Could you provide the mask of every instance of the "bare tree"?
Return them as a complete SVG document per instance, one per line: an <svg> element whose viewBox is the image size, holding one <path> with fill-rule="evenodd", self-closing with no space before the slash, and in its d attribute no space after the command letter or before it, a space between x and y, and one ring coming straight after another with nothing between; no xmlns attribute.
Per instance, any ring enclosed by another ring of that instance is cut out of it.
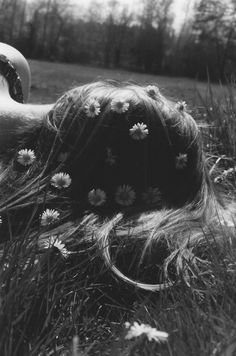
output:
<svg viewBox="0 0 236 356"><path fill-rule="evenodd" d="M119 8L118 0L111 0L108 5L107 16L104 23L104 65L107 66L113 65L117 67L120 65L121 58L124 47L125 38L127 31L128 33L129 26L132 20L132 16L125 7Z"/></svg>
<svg viewBox="0 0 236 356"><path fill-rule="evenodd" d="M194 25L196 41L203 45L208 43L209 52L209 58L216 57L216 63L218 70L218 74L221 79L225 79L226 69L227 64L231 59L235 60L236 38L236 14L235 16L236 5L234 0L208 0L207 2L202 0L198 6Z"/></svg>
<svg viewBox="0 0 236 356"><path fill-rule="evenodd" d="M136 46L136 54L138 58L139 62L143 66L146 71L162 72L165 62L167 42L170 42L170 39L173 33L173 30L171 26L172 22L171 12L170 11L173 0L143 0L143 13L139 18L140 24L140 28Z"/></svg>

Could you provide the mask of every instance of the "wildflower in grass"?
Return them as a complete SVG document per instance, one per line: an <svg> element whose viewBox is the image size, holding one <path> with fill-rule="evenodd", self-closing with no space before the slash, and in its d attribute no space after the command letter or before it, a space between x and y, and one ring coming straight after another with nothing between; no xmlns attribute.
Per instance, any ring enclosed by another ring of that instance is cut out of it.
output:
<svg viewBox="0 0 236 356"><path fill-rule="evenodd" d="M131 137L135 140L142 140L146 138L149 132L147 128L147 125L142 123L138 123L134 125L133 126L129 131Z"/></svg>
<svg viewBox="0 0 236 356"><path fill-rule="evenodd" d="M59 189L61 189L69 187L71 183L71 179L69 175L70 174L68 174L61 172L60 173L56 173L51 179L51 185Z"/></svg>
<svg viewBox="0 0 236 356"><path fill-rule="evenodd" d="M53 223L59 219L59 212L57 210L51 209L47 209L42 213L41 218L41 225L44 226L45 226L49 225Z"/></svg>
<svg viewBox="0 0 236 356"><path fill-rule="evenodd" d="M93 118L99 115L101 110L100 108L100 104L97 99L93 98L90 98L86 103L84 107L85 112L87 117Z"/></svg>
<svg viewBox="0 0 236 356"><path fill-rule="evenodd" d="M161 331L157 330L157 329L150 326L151 325L143 324L139 324L138 322L134 322L132 326L129 322L126 322L125 325L128 330L127 335L126 333L125 339L130 339L138 337L142 335L146 335L149 341L153 340L159 343L162 342L166 342L168 339L168 333Z"/></svg>
<svg viewBox="0 0 236 356"><path fill-rule="evenodd" d="M116 203L123 206L129 206L133 204L136 198L136 194L134 190L128 185L121 185L123 186L119 186L116 191L115 198Z"/></svg>
<svg viewBox="0 0 236 356"><path fill-rule="evenodd" d="M30 149L20 149L22 150L18 151L17 162L24 166L28 166L32 164L35 160L36 159L34 151Z"/></svg>
<svg viewBox="0 0 236 356"><path fill-rule="evenodd" d="M113 99L111 102L111 110L117 113L121 114L126 112L129 108L129 103L122 99Z"/></svg>
<svg viewBox="0 0 236 356"><path fill-rule="evenodd" d="M156 99L160 93L158 88L154 85L148 85L146 88L146 90L148 94L151 98Z"/></svg>
<svg viewBox="0 0 236 356"><path fill-rule="evenodd" d="M180 111L184 111L182 112L186 111L187 105L185 101L180 101L175 104L175 108Z"/></svg>
<svg viewBox="0 0 236 356"><path fill-rule="evenodd" d="M113 155L111 148L108 147L107 150L107 154L106 163L112 166L113 165L114 165L116 161L116 157L117 156Z"/></svg>
<svg viewBox="0 0 236 356"><path fill-rule="evenodd" d="M186 167L187 165L188 159L187 154L184 154L180 153L176 156L175 163L176 169L182 169Z"/></svg>
<svg viewBox="0 0 236 356"><path fill-rule="evenodd" d="M148 187L145 191L142 196L143 200L146 204L156 204L161 202L161 194L159 189L158 188Z"/></svg>
<svg viewBox="0 0 236 356"><path fill-rule="evenodd" d="M227 180L231 180L235 178L233 177L236 177L236 167L232 167L228 169L223 171L220 175L217 176L214 180L215 183L220 183Z"/></svg>
<svg viewBox="0 0 236 356"><path fill-rule="evenodd" d="M71 252L67 250L64 243L62 243L60 239L59 239L55 236L50 236L48 239L43 241L42 244L43 248L48 249L54 247L58 249L64 258L68 257Z"/></svg>
<svg viewBox="0 0 236 356"><path fill-rule="evenodd" d="M89 203L93 206L101 206L105 204L106 200L106 193L102 190L98 188L99 189L94 189L89 192L88 195L88 199Z"/></svg>

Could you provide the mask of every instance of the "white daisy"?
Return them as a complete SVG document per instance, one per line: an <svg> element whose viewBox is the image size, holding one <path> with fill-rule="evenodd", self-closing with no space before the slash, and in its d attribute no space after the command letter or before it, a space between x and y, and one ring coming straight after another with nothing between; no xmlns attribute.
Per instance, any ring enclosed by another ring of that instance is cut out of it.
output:
<svg viewBox="0 0 236 356"><path fill-rule="evenodd" d="M125 327L129 329L125 337L125 339L130 339L138 337L142 335L146 335L149 341L153 340L159 343L162 342L166 342L168 339L168 333L161 331L157 330L157 329L150 326L151 325L143 324L139 324L138 322L134 322L131 326L129 322L125 322Z"/></svg>
<svg viewBox="0 0 236 356"><path fill-rule="evenodd" d="M59 219L59 212L57 210L51 209L47 209L42 213L41 218L41 225L44 226L45 226L49 225L53 223Z"/></svg>
<svg viewBox="0 0 236 356"><path fill-rule="evenodd" d="M28 166L32 164L35 160L36 159L34 151L30 149L20 149L22 150L18 151L17 162L24 166Z"/></svg>
<svg viewBox="0 0 236 356"><path fill-rule="evenodd" d="M134 190L128 185L122 185L117 188L115 195L115 201L120 205L125 206L129 206L133 204L136 198L136 195Z"/></svg>
<svg viewBox="0 0 236 356"><path fill-rule="evenodd" d="M107 154L106 163L110 165L114 165L116 161L116 157L117 156L113 155L111 148L108 147L107 150Z"/></svg>
<svg viewBox="0 0 236 356"><path fill-rule="evenodd" d="M93 118L99 115L101 111L100 106L100 104L98 100L94 98L90 98L85 104L84 109L87 117L89 117Z"/></svg>
<svg viewBox="0 0 236 356"><path fill-rule="evenodd" d="M160 93L159 89L154 85L148 85L146 88L146 90L148 94L151 98L156 99L157 97Z"/></svg>
<svg viewBox="0 0 236 356"><path fill-rule="evenodd" d="M159 189L158 188L148 187L145 191L142 196L145 203L148 204L156 204L161 202L161 194Z"/></svg>
<svg viewBox="0 0 236 356"><path fill-rule="evenodd" d="M123 99L113 99L111 102L111 110L120 114L123 113L125 113L129 108L129 103L127 102Z"/></svg>
<svg viewBox="0 0 236 356"><path fill-rule="evenodd" d="M180 101L175 104L175 109L179 110L180 111L186 111L187 105L185 101Z"/></svg>
<svg viewBox="0 0 236 356"><path fill-rule="evenodd" d="M60 189L66 188L70 186L71 182L71 178L70 178L69 174L63 173L64 172L60 172L53 175L53 177L51 179L51 185L52 185L57 188Z"/></svg>
<svg viewBox="0 0 236 356"><path fill-rule="evenodd" d="M43 248L48 249L54 247L58 249L62 255L62 256L66 258L72 252L70 252L66 249L65 244L60 241L56 236L51 236L46 240L45 240L42 242Z"/></svg>
<svg viewBox="0 0 236 356"><path fill-rule="evenodd" d="M147 128L147 125L142 123L138 123L134 125L133 126L129 131L131 137L135 140L142 140L146 138L149 132Z"/></svg>
<svg viewBox="0 0 236 356"><path fill-rule="evenodd" d="M94 189L89 192L88 195L88 200L91 205L96 206L103 206L106 201L106 193L102 190L98 188L99 189Z"/></svg>
<svg viewBox="0 0 236 356"><path fill-rule="evenodd" d="M179 153L177 157L176 155L175 163L176 169L182 169L186 167L187 165L188 159L187 154L183 154Z"/></svg>

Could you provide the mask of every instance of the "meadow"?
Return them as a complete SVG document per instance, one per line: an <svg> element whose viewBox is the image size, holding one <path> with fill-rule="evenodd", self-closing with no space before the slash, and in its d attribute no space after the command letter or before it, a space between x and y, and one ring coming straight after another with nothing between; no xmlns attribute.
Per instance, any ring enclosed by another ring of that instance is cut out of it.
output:
<svg viewBox="0 0 236 356"><path fill-rule="evenodd" d="M50 103L56 100L68 89L94 81L104 79L111 79L123 81L131 81L142 84L148 84L157 83L164 95L166 95L171 98L178 98L178 100L183 100L190 101L193 106L199 102L199 98L198 91L204 98L208 92L208 84L204 82L196 81L192 79L184 78L161 76L141 73L137 73L124 70L119 70L105 69L101 67L89 67L73 64L56 63L31 60L29 62L32 75L32 80L30 102L35 103ZM211 85L215 96L221 96L225 89L219 85Z"/></svg>
<svg viewBox="0 0 236 356"><path fill-rule="evenodd" d="M46 263L50 257L45 254L45 268L39 271L35 263L36 253L28 238L15 245L9 245L2 256L0 264L0 277L3 283L0 301L4 308L0 308L0 356L86 356L90 355L125 356L150 356L154 355L173 356L233 356L236 351L236 258L235 228L228 235L222 228L222 245L220 250L217 243L209 245L209 261L203 274L197 267L194 261L190 259L186 260L192 272L187 280L184 275L172 288L156 293L140 291L130 287L111 277L102 265L91 263L90 252L82 249L78 257L69 262L65 259L60 259L60 264ZM195 81L185 78L173 78L84 66L42 62L31 60L32 83L30 103L53 103L67 89L92 81L109 78L149 84L157 83L164 94L176 100L185 100L202 129L209 168L217 189L223 190L230 198L235 194L236 124L236 103L234 83L224 86ZM125 322L135 322L147 324L170 335L167 342L149 341L144 335L128 341ZM12 257L9 262L9 252Z"/></svg>

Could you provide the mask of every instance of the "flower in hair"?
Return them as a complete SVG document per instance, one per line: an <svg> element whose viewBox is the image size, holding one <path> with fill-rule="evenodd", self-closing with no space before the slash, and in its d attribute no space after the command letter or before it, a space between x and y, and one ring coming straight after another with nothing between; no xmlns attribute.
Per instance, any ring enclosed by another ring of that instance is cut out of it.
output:
<svg viewBox="0 0 236 356"><path fill-rule="evenodd" d="M111 102L111 110L120 114L125 113L129 108L129 103L122 99L113 99Z"/></svg>
<svg viewBox="0 0 236 356"><path fill-rule="evenodd" d="M106 163L112 166L113 165L114 165L116 161L116 157L117 156L113 155L111 148L108 147L107 150L107 154Z"/></svg>
<svg viewBox="0 0 236 356"><path fill-rule="evenodd" d="M89 203L93 206L101 206L105 204L106 200L106 193L102 190L98 188L99 189L94 189L89 192L88 195L88 199Z"/></svg>
<svg viewBox="0 0 236 356"><path fill-rule="evenodd" d="M146 90L148 94L151 98L156 99L157 97L160 93L158 88L154 85L148 85L146 88Z"/></svg>
<svg viewBox="0 0 236 356"><path fill-rule="evenodd" d="M63 173L64 172L60 172L53 175L53 177L51 179L51 185L52 185L57 188L60 189L66 188L70 186L71 182L71 178L70 178L69 174Z"/></svg>
<svg viewBox="0 0 236 356"><path fill-rule="evenodd" d="M176 169L182 169L186 167L187 165L188 159L187 154L185 154L179 153L177 157L176 155L175 163Z"/></svg>
<svg viewBox="0 0 236 356"><path fill-rule="evenodd" d="M41 218L41 225L44 226L45 226L49 225L53 223L59 219L59 212L57 210L51 209L47 209L42 213Z"/></svg>
<svg viewBox="0 0 236 356"><path fill-rule="evenodd" d="M60 239L59 239L55 236L50 236L48 239L43 241L42 244L43 248L48 249L54 247L58 249L62 255L62 256L66 258L72 252L69 252L66 248L64 243L62 243Z"/></svg>
<svg viewBox="0 0 236 356"><path fill-rule="evenodd" d="M149 132L148 128L147 130L147 125L142 123L138 123L134 125L133 126L129 131L131 137L135 140L142 140L146 138Z"/></svg>
<svg viewBox="0 0 236 356"><path fill-rule="evenodd" d="M115 195L115 201L120 205L125 206L129 206L133 204L136 198L136 195L134 190L128 185L122 185L117 188Z"/></svg>
<svg viewBox="0 0 236 356"><path fill-rule="evenodd" d="M18 151L17 162L24 166L28 166L32 164L35 160L36 159L34 151L30 149L20 149L22 150Z"/></svg>
<svg viewBox="0 0 236 356"><path fill-rule="evenodd" d="M84 109L87 117L93 118L99 115L101 110L100 108L100 104L97 99L93 98L90 98L85 104Z"/></svg>
<svg viewBox="0 0 236 356"><path fill-rule="evenodd" d="M186 111L187 105L185 101L180 101L175 104L175 108L180 111Z"/></svg>
<svg viewBox="0 0 236 356"><path fill-rule="evenodd" d="M128 330L127 335L126 333L125 339L132 339L138 337L142 335L146 335L149 341L153 340L159 343L162 342L166 342L168 339L168 333L161 331L160 331L155 328L154 328L147 324L139 324L138 322L134 322L132 326L129 322L125 322L125 326Z"/></svg>
<svg viewBox="0 0 236 356"><path fill-rule="evenodd" d="M142 196L145 203L148 204L156 204L161 202L161 193L159 189L158 188L148 187L145 191Z"/></svg>

